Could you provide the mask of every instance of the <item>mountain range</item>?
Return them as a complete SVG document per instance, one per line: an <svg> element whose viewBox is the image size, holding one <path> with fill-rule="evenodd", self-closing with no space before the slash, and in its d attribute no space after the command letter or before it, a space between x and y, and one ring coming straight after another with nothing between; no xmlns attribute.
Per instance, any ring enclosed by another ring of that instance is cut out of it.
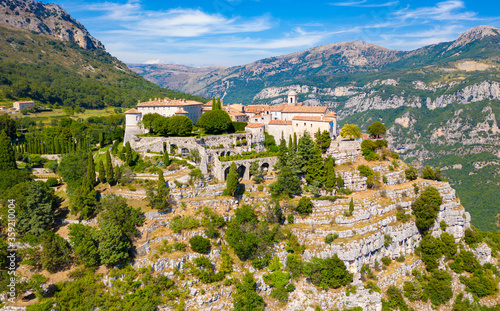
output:
<svg viewBox="0 0 500 311"><path fill-rule="evenodd" d="M361 41L342 42L318 47L291 54L263 59L246 65L223 68L194 68L176 65L128 65L135 71L159 85L207 97L220 96L227 103L264 103L281 104L290 90L295 90L304 105L326 105L338 113L340 126L347 123L355 123L365 130L374 121L383 121L388 129L387 139L406 161L421 168L426 165L441 167L445 176L449 178L466 208L472 214L473 224L483 229L496 230L500 228L498 204L500 197L498 189L500 182L500 130L498 126L500 113L500 29L488 26L479 26L469 30L453 41L426 46L412 51L395 51Z"/></svg>

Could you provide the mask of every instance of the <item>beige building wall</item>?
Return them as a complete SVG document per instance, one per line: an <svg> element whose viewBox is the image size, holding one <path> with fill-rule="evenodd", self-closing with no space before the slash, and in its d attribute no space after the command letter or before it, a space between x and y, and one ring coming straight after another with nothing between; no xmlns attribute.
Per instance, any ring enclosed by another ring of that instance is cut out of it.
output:
<svg viewBox="0 0 500 311"><path fill-rule="evenodd" d="M298 138L303 136L304 132L308 132L312 138L319 128L320 132L328 131L332 137L335 133L335 127L336 129L335 121L320 121L292 120L292 131L296 133Z"/></svg>
<svg viewBox="0 0 500 311"><path fill-rule="evenodd" d="M290 135L291 135L293 139L293 132L292 125L267 124L266 127L266 132L271 135L274 136L276 144L279 145L280 141L282 137L288 142Z"/></svg>

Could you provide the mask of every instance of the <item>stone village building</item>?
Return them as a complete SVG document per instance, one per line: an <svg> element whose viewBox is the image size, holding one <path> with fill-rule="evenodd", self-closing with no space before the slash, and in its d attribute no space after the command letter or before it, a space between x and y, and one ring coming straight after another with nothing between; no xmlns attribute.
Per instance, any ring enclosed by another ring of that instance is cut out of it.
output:
<svg viewBox="0 0 500 311"><path fill-rule="evenodd" d="M274 136L277 143L283 136L286 140L295 133L299 139L307 131L312 137L319 129L320 133L327 130L332 138L338 137L337 114L330 111L328 107L322 106L305 106L297 101L297 94L294 90L288 93L286 103L277 106L263 105L249 105L235 104L222 106L222 109L228 113L233 121L248 122L245 131L251 135L263 135L264 131ZM146 133L147 130L140 127L140 122L145 114L156 113L167 117L175 115L185 115L195 124L203 113L211 110L211 101L204 104L200 102L185 99L173 100L167 98L157 99L137 103L137 108L126 111L126 126L124 143L131 140L133 136Z"/></svg>

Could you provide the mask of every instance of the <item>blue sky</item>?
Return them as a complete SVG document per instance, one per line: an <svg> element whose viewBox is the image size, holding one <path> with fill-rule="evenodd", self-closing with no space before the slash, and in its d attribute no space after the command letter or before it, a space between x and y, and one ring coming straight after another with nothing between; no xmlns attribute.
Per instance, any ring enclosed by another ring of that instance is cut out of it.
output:
<svg viewBox="0 0 500 311"><path fill-rule="evenodd" d="M399 50L411 50L430 44L453 40L468 29L480 25L500 26L500 0L468 1L452 0L444 1L352 0L310 1L260 0L212 0L208 1L174 0L159 1L145 0L124 0L94 1L56 0L52 1L60 5L87 28L92 35L104 43L108 52L127 63L174 63L195 66L228 66L244 64L263 58L291 53L317 46L345 41L360 40Z"/></svg>

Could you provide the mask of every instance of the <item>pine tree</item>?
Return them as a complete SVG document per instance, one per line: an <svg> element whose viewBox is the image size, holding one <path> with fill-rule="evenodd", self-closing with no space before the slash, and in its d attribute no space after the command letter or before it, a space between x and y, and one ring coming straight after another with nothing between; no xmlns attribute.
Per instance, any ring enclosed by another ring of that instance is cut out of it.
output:
<svg viewBox="0 0 500 311"><path fill-rule="evenodd" d="M106 173L103 161L100 160L98 164L99 180L99 182L103 184L104 183L106 182Z"/></svg>
<svg viewBox="0 0 500 311"><path fill-rule="evenodd" d="M336 180L334 166L334 159L330 157L326 162L325 168L326 174L326 179L325 188L330 191L333 190L334 185L335 187Z"/></svg>
<svg viewBox="0 0 500 311"><path fill-rule="evenodd" d="M324 165L321 154L321 150L316 146L313 151L313 155L309 160L307 164L306 175L305 177L307 182L311 185L315 180L320 184L324 184L325 180L325 174Z"/></svg>
<svg viewBox="0 0 500 311"><path fill-rule="evenodd" d="M79 219L87 219L91 218L94 214L96 207L96 192L93 187L88 178L85 178L82 185L81 185L76 193L70 198L71 208L71 214L75 215L79 214Z"/></svg>
<svg viewBox="0 0 500 311"><path fill-rule="evenodd" d="M113 168L110 154L109 149L106 153L106 169L105 167L106 175L106 179L110 186L114 185L115 181L115 176Z"/></svg>
<svg viewBox="0 0 500 311"><path fill-rule="evenodd" d="M88 183L93 187L96 183L96 178L95 165L92 152L90 152L89 151L88 156L87 175Z"/></svg>
<svg viewBox="0 0 500 311"><path fill-rule="evenodd" d="M226 184L227 191L232 197L235 194L239 184L239 177L235 163L232 163L229 170L227 177Z"/></svg>
<svg viewBox="0 0 500 311"><path fill-rule="evenodd" d="M0 133L0 169L1 171L8 170L13 170L17 169L17 167L15 159L15 154L13 148L12 148L10 140L5 131L6 130L2 130Z"/></svg>
<svg viewBox="0 0 500 311"><path fill-rule="evenodd" d="M170 160L168 152L165 152L164 155L164 166L166 167L170 165Z"/></svg>
<svg viewBox="0 0 500 311"><path fill-rule="evenodd" d="M126 145L125 146L126 158L126 162L128 166L132 166L133 162L133 152L129 142L127 141Z"/></svg>
<svg viewBox="0 0 500 311"><path fill-rule="evenodd" d="M314 142L313 141L307 131L304 134L299 140L297 148L297 155L299 167L301 172L303 173L305 172L308 161L312 158L315 148Z"/></svg>

